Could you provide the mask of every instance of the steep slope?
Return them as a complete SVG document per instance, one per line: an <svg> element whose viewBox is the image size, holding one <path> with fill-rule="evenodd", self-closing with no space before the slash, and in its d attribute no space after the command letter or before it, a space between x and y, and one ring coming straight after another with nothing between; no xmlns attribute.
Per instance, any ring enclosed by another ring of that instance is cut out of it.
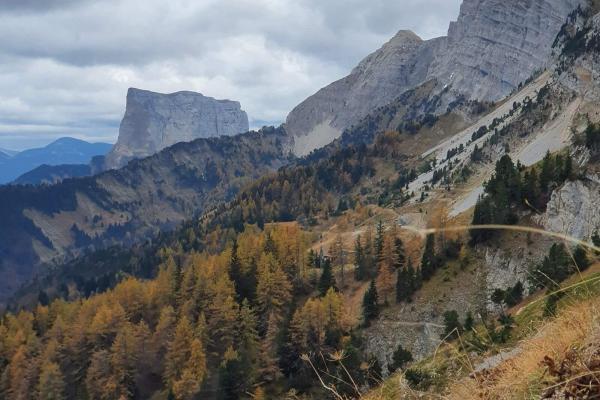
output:
<svg viewBox="0 0 600 400"><path fill-rule="evenodd" d="M166 229L220 202L229 200L246 183L288 162L287 137L282 129L267 128L259 132L251 132L233 137L201 139L188 143L175 145L149 158L133 161L124 169L108 171L93 177L67 180L55 185L38 187L26 186L8 186L0 188L0 218L3 222L0 226L0 299L12 292L25 280L31 277L32 271L42 264L78 254L82 249L92 246L99 248L116 243L127 245Z"/></svg>
<svg viewBox="0 0 600 400"><path fill-rule="evenodd" d="M235 135L249 131L249 127L247 114L241 109L239 102L227 100L218 100L192 92L180 92L169 94L163 94L131 88L127 92L126 111L120 126L118 141L106 158L105 165L107 169L123 167L129 160L148 156L179 142L186 142L201 138Z"/></svg>
<svg viewBox="0 0 600 400"><path fill-rule="evenodd" d="M390 102L404 91L424 82L426 74L426 68L419 64L421 57L418 53L423 41L413 32L401 31L380 49L366 58L354 69L350 75L324 88L296 107L287 117L286 128L295 139L294 151L298 155L304 155L317 148L324 146L340 135L341 131L357 122L371 111Z"/></svg>
<svg viewBox="0 0 600 400"><path fill-rule="evenodd" d="M495 101L507 95L530 76L535 70L543 68L551 52L551 45L569 13L585 0L509 1L485 0L464 0L458 20L450 25L447 37L424 41L411 32L402 31L380 49L366 58L346 77L322 89L296 107L287 117L286 128L295 138L295 153L301 155L306 154L338 137L342 131L356 123L371 111L388 103L406 91L428 80L437 79L443 86L448 85L457 96L463 95L470 99L486 101Z"/></svg>
<svg viewBox="0 0 600 400"><path fill-rule="evenodd" d="M23 151L11 157L4 160L0 160L0 184L11 182L19 176L43 164L53 165L66 164L82 164L89 163L94 156L105 155L110 149L112 145L105 143L89 143L85 141L66 137L57 140L42 148L37 148Z"/></svg>

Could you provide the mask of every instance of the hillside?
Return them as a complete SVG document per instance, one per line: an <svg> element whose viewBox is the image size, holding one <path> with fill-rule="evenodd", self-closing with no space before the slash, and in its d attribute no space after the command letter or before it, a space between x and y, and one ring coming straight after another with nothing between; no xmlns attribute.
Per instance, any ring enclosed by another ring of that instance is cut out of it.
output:
<svg viewBox="0 0 600 400"><path fill-rule="evenodd" d="M128 245L155 235L161 229L168 229L218 203L229 199L250 180L277 168L288 162L285 133L281 129L267 128L260 132L253 132L235 137L200 139L190 143L176 145L154 156L132 162L121 170L109 171L93 177L66 180L56 185L36 187L28 186L9 186L0 188L0 202L5 205L0 212L3 223L0 227L0 298L9 295L23 282L31 278L33 272L45 264L74 256L86 248L101 248L113 244Z"/></svg>
<svg viewBox="0 0 600 400"><path fill-rule="evenodd" d="M68 178L77 178L91 175L91 167L86 164L64 164L51 166L51 165L44 164L32 170L21 175L12 182L12 184L25 185L54 184Z"/></svg>
<svg viewBox="0 0 600 400"><path fill-rule="evenodd" d="M600 6L595 2L573 9L579 2L501 2L467 0L447 39L462 38L474 59L491 63L495 72L462 84L483 95L487 89L497 97L494 102L473 100L439 78L416 82L344 128L337 139L297 160L289 152L294 139L284 126L240 135L175 144L151 157L130 162L125 168L49 186L0 188L0 203L12 205L1 212L0 259L12 262L0 269L0 282L16 282L13 275L24 272L20 287L6 285L8 310L0 317L0 398L189 399L433 399L594 398L599 395L598 298L600 287L600 119ZM383 48L383 56L410 65L408 54L423 45L420 39L405 31ZM468 21L484 31L460 32ZM455 61L462 72L467 57L460 53ZM378 52L361 65L368 71ZM467 77L457 73L456 85Z"/></svg>

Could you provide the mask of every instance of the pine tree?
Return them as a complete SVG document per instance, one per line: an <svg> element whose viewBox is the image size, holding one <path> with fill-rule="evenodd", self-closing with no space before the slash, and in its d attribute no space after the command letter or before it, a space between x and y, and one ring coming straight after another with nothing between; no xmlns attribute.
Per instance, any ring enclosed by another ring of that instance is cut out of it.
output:
<svg viewBox="0 0 600 400"><path fill-rule="evenodd" d="M443 318L444 316L444 333L442 334L442 338L453 339L457 338L460 332L462 332L462 327L459 321L458 313L453 310L452 311L448 311L444 313Z"/></svg>
<svg viewBox="0 0 600 400"><path fill-rule="evenodd" d="M334 264L339 267L341 272L341 287L343 290L344 284L344 271L345 257L345 253L343 245L343 239L339 233L336 237L333 247L332 256Z"/></svg>
<svg viewBox="0 0 600 400"><path fill-rule="evenodd" d="M542 169L540 175L540 187L542 192L546 193L549 189L549 185L552 181L554 176L554 163L551 155L549 150L542 161Z"/></svg>
<svg viewBox="0 0 600 400"><path fill-rule="evenodd" d="M436 267L435 244L435 239L433 234L428 234L426 240L424 252L422 258L421 265L421 269L422 279L425 281L429 280L434 275Z"/></svg>
<svg viewBox="0 0 600 400"><path fill-rule="evenodd" d="M355 242L354 255L356 268L355 269L355 279L359 281L363 281L367 278L368 274L365 256L363 248L361 242L361 237L359 234Z"/></svg>
<svg viewBox="0 0 600 400"><path fill-rule="evenodd" d="M590 265L591 263L588 258L586 249L582 246L580 245L579 244L573 253L573 257L577 267L578 267L579 271L583 271L587 269Z"/></svg>
<svg viewBox="0 0 600 400"><path fill-rule="evenodd" d="M402 268L398 270L396 286L396 302L399 303L404 302L409 300L413 290L413 286L412 277L408 269Z"/></svg>
<svg viewBox="0 0 600 400"><path fill-rule="evenodd" d="M230 347L226 352L224 356L224 359L219 369L219 391L218 396L219 400L235 400L240 399L244 392L244 388L243 384L245 371L243 370L238 353Z"/></svg>
<svg viewBox="0 0 600 400"><path fill-rule="evenodd" d="M523 194L523 201L527 201L532 205L537 208L541 207L540 200L540 193L539 182L536 169L534 166L530 171L526 171L524 175Z"/></svg>
<svg viewBox="0 0 600 400"><path fill-rule="evenodd" d="M400 344L394 352L392 358L392 362L388 365L388 369L390 373L392 373L399 369L403 368L409 362L413 361L413 357L410 351L406 350Z"/></svg>
<svg viewBox="0 0 600 400"><path fill-rule="evenodd" d="M596 229L593 234L591 240L592 238L592 242L594 245L595 246L600 248L600 233L598 229ZM600 252L596 252L596 254L600 254Z"/></svg>
<svg viewBox="0 0 600 400"><path fill-rule="evenodd" d="M394 263L394 268L397 270L403 269L405 267L406 263L406 257L404 247L404 245L402 241L399 237L396 237L394 243L394 254L395 258Z"/></svg>
<svg viewBox="0 0 600 400"><path fill-rule="evenodd" d="M379 220L376 228L375 247L375 252L376 262L378 265L381 261L383 257L384 241L384 228L383 221Z"/></svg>
<svg viewBox="0 0 600 400"><path fill-rule="evenodd" d="M561 177L563 181L567 180L572 178L573 174L573 161L572 157L570 153L569 152L566 156L562 173Z"/></svg>
<svg viewBox="0 0 600 400"><path fill-rule="evenodd" d="M465 318L463 326L464 326L464 330L468 332L472 330L474 326L474 319L471 311L468 311Z"/></svg>
<svg viewBox="0 0 600 400"><path fill-rule="evenodd" d="M363 298L362 308L363 310L363 317L364 323L367 327L369 325L371 320L375 318L379 315L378 295L375 281L376 280L372 279L370 285Z"/></svg>
<svg viewBox="0 0 600 400"><path fill-rule="evenodd" d="M322 268L322 273L319 280L318 285L318 289L321 296L324 296L331 287L335 288L335 279L333 276L331 263L329 259L325 259L323 263Z"/></svg>
<svg viewBox="0 0 600 400"><path fill-rule="evenodd" d="M231 280L234 284L237 296L238 302L245 298L247 298L247 296L243 279L241 262L238 256L238 245L237 240L234 240L231 250L231 254L229 264L229 276Z"/></svg>
<svg viewBox="0 0 600 400"><path fill-rule="evenodd" d="M411 288L410 293L411 297L418 290L422 287L422 274L420 269L416 269L413 267L412 260L408 257L407 264L407 270L408 274L407 275L411 283Z"/></svg>

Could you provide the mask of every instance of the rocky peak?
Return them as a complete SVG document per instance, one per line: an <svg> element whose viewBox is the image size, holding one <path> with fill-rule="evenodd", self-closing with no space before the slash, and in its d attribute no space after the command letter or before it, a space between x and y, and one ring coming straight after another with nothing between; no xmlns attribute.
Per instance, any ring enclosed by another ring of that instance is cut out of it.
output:
<svg viewBox="0 0 600 400"><path fill-rule="evenodd" d="M176 143L190 141L200 138L235 135L249 130L248 115L242 110L239 102L227 100L217 100L195 92L183 91L170 94L163 94L134 88L130 88L127 94L126 111L120 126L118 141L106 158L105 165L108 169L121 167L131 159L146 157Z"/></svg>
<svg viewBox="0 0 600 400"><path fill-rule="evenodd" d="M357 122L371 111L390 102L408 89L424 81L427 70L419 67L420 58L416 54L422 46L423 42L417 35L409 31L401 31L379 49L361 61L348 76L324 88L292 110L286 121L286 129L295 139L295 146L294 150L297 155L305 155L314 149L325 145L339 136L344 129Z"/></svg>
<svg viewBox="0 0 600 400"><path fill-rule="evenodd" d="M457 20L450 24L448 36L424 41L410 31L401 31L381 48L364 59L348 76L325 87L293 109L286 119L286 128L295 140L295 151L297 155L303 155L330 142L378 107L388 104L406 91L434 78L444 86L451 86L453 94L475 100L494 101L503 98L538 69L543 68L550 56L552 44L570 12L586 0L464 0ZM438 112L445 112L442 106Z"/></svg>

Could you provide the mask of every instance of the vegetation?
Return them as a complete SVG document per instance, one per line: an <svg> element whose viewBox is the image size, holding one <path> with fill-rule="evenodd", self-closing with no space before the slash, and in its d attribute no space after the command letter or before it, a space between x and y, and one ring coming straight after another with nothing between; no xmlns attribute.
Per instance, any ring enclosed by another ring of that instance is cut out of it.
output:
<svg viewBox="0 0 600 400"><path fill-rule="evenodd" d="M536 210L544 210L552 190L574 175L572 157L568 154L564 156L558 153L555 157L548 152L541 163L539 175L536 166L526 170L520 165L515 165L509 155L504 155L496 164L493 176L484 186L484 194L478 201L475 207L472 225L502 224L515 224L518 219L517 212L526 208L532 208ZM493 237L495 232L491 230L471 230L471 239L474 244L483 242Z"/></svg>

